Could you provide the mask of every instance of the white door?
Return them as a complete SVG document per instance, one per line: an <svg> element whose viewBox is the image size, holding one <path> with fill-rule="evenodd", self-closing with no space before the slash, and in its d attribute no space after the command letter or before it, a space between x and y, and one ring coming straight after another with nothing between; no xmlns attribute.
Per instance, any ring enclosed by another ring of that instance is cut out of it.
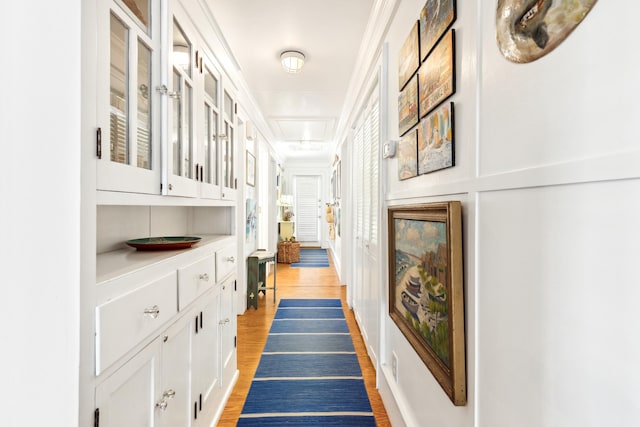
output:
<svg viewBox="0 0 640 427"><path fill-rule="evenodd" d="M369 97L356 124L354 141L355 149L352 167L356 195L355 217L356 233L354 248L355 271L353 295L353 308L369 353L374 365L376 365L380 338L379 311L382 296L379 282L382 272L379 262L379 193L379 145L380 135L379 86L376 82L371 91Z"/></svg>
<svg viewBox="0 0 640 427"><path fill-rule="evenodd" d="M320 192L321 176L296 176L294 179L294 204L295 214L293 219L295 223L295 229L294 234L297 240L306 245L320 245L320 233L321 203Z"/></svg>

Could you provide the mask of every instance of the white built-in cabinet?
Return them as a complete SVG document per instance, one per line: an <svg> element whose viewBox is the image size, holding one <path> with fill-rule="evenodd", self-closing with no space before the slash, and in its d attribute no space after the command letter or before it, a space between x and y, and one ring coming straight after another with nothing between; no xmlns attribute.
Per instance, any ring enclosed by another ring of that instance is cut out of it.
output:
<svg viewBox="0 0 640 427"><path fill-rule="evenodd" d="M95 153L82 160L96 165L96 209L98 213L95 228L86 226L96 232L96 280L83 289L83 305L87 303L91 327L85 327L84 341L93 340L92 361L82 360L81 392L94 398L81 400L81 415L93 411L96 426L194 427L211 425L220 415L238 375L236 357L238 247L235 226L238 162L236 135L237 109L235 86L218 62L202 30L194 26L192 5L178 0L95 0L95 15L86 13L83 34L96 40L96 49L82 59L87 69L95 69L95 119L91 116L91 127L95 126ZM138 251L124 246L125 234L129 238L174 235L175 229L203 237L193 248L170 251Z"/></svg>
<svg viewBox="0 0 640 427"><path fill-rule="evenodd" d="M97 101L96 134L97 190L104 191L176 196L211 200L235 200L238 185L236 116L238 108L234 86L215 59L209 47L178 0L168 1L166 9L161 8L163 2L98 0L97 30L98 66L96 79Z"/></svg>
<svg viewBox="0 0 640 427"><path fill-rule="evenodd" d="M231 261L228 253L235 253L235 236L205 236L199 247L184 251L158 252L135 252L127 248L98 255L98 305L96 309L96 418L100 426L188 426L210 425L214 416L219 415L236 377L236 277L235 258Z"/></svg>

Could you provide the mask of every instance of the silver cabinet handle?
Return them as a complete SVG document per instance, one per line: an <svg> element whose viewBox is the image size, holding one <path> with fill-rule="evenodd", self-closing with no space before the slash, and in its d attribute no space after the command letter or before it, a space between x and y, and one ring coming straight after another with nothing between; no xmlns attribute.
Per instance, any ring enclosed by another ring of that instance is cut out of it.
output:
<svg viewBox="0 0 640 427"><path fill-rule="evenodd" d="M226 260L233 263L235 262L235 258L232 256L229 257L228 256Z"/></svg>
<svg viewBox="0 0 640 427"><path fill-rule="evenodd" d="M199 279L205 281L209 281L209 275L206 273L202 274L200 274Z"/></svg>
<svg viewBox="0 0 640 427"><path fill-rule="evenodd" d="M152 306L154 307L146 308L144 311L144 315L145 315L153 319L157 318L159 315L160 311L158 306L156 305Z"/></svg>
<svg viewBox="0 0 640 427"><path fill-rule="evenodd" d="M171 389L167 389L163 394L162 398L160 402L156 403L156 407L163 411L165 411L167 407L168 403L167 400L175 397L175 391Z"/></svg>

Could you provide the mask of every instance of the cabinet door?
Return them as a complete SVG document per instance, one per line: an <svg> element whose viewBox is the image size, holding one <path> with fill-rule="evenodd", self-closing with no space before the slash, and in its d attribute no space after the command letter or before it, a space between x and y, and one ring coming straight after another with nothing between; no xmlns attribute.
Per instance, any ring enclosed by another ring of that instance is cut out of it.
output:
<svg viewBox="0 0 640 427"><path fill-rule="evenodd" d="M161 380L162 384L159 401L158 412L158 421L157 425L161 427L188 426L191 418L190 368L191 321L180 321L167 330L162 336L162 375Z"/></svg>
<svg viewBox="0 0 640 427"><path fill-rule="evenodd" d="M237 282L235 277L231 277L222 283L221 292L220 311L221 347L222 379L226 381L229 375L233 375L236 369L236 342L237 326L236 303L236 294Z"/></svg>
<svg viewBox="0 0 640 427"><path fill-rule="evenodd" d="M100 427L155 427L156 400L160 393L159 388L160 340L156 339L136 355L122 367L96 387L96 406L99 413Z"/></svg>
<svg viewBox="0 0 640 427"><path fill-rule="evenodd" d="M218 313L220 302L220 296L218 289L214 289L202 298L203 303L193 316L192 333L192 399L191 403L192 419L196 422L201 416L201 412L206 404L213 390L219 383L220 374Z"/></svg>
<svg viewBox="0 0 640 427"><path fill-rule="evenodd" d="M160 64L160 3L134 0L127 3L108 1L99 2L98 11L97 104L97 133L96 137L97 173L97 189L159 194L161 176L160 145L160 94L152 89L160 84L159 74Z"/></svg>
<svg viewBox="0 0 640 427"><path fill-rule="evenodd" d="M237 144L236 140L237 136L235 130L237 107L233 93L228 88L224 88L223 95L222 127L221 146L221 162L222 169L221 173L222 179L222 199L235 201L236 197L238 181L237 176Z"/></svg>
<svg viewBox="0 0 640 427"><path fill-rule="evenodd" d="M203 121L200 131L201 131L199 148L198 165L200 172L199 176L200 188L200 197L208 199L220 199L221 194L220 177L220 156L218 144L218 139L220 132L220 123L221 117L219 105L220 105L220 75L212 61L208 60L208 56L205 55L202 73L203 83L203 93L202 100L200 104L203 108L201 114Z"/></svg>
<svg viewBox="0 0 640 427"><path fill-rule="evenodd" d="M171 18L168 27L168 39L171 43L169 47L170 52L168 64L168 114L167 181L166 194L171 195L194 197L198 195L196 160L195 111L196 87L199 71L199 60L196 56L195 30L190 26L189 20L176 2L171 2L172 8Z"/></svg>

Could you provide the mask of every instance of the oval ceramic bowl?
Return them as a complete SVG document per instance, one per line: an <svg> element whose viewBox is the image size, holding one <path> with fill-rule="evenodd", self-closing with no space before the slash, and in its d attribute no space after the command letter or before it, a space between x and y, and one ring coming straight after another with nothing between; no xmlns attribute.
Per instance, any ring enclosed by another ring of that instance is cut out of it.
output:
<svg viewBox="0 0 640 427"><path fill-rule="evenodd" d="M156 250L167 250L184 249L189 248L200 241L202 237L192 236L167 236L163 237L154 237L134 239L126 241L126 244L139 250L153 251Z"/></svg>

